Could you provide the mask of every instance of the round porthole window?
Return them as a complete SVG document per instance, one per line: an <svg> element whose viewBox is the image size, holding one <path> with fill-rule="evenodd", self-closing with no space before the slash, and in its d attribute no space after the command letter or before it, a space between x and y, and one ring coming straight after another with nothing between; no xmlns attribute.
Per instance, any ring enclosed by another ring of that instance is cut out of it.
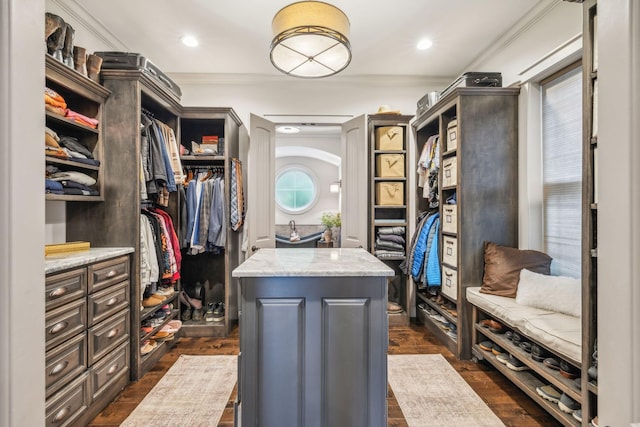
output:
<svg viewBox="0 0 640 427"><path fill-rule="evenodd" d="M317 181L311 170L298 166L284 168L278 175L276 179L275 191L276 195L276 202L279 208L285 212L298 214L303 213L311 209L315 204L318 198Z"/></svg>

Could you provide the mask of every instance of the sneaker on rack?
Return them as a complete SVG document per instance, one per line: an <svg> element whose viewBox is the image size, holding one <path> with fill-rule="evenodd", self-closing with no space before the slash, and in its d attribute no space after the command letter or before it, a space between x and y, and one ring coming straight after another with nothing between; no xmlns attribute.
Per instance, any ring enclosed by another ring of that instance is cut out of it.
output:
<svg viewBox="0 0 640 427"><path fill-rule="evenodd" d="M512 355L509 355L509 359L506 365L508 368L514 371L522 371L527 370L530 368L527 366L518 359Z"/></svg>
<svg viewBox="0 0 640 427"><path fill-rule="evenodd" d="M501 353L496 356L496 360L501 363L506 365L509 359L509 354L507 353Z"/></svg>
<svg viewBox="0 0 640 427"><path fill-rule="evenodd" d="M576 410L580 409L580 404L574 400L565 393L562 394L558 402L558 405L561 410L566 413L571 414Z"/></svg>
<svg viewBox="0 0 640 427"><path fill-rule="evenodd" d="M561 396L561 394L556 388L551 385L543 385L545 386L540 386L536 388L537 394L545 399L554 403L558 403Z"/></svg>
<svg viewBox="0 0 640 427"><path fill-rule="evenodd" d="M224 321L225 314L225 310L224 303L222 302L217 302L219 303L215 303L215 304L213 312L213 321L218 322Z"/></svg>

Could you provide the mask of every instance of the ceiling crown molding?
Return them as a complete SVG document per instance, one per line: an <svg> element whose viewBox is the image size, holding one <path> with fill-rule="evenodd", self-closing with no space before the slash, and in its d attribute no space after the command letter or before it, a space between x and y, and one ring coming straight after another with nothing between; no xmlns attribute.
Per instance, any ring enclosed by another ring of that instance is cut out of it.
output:
<svg viewBox="0 0 640 427"><path fill-rule="evenodd" d="M537 5L522 18L517 23L491 44L491 47L483 51L466 66L463 70L473 70L490 58L506 48L519 38L538 22L551 12L555 8L563 2L563 0L544 0Z"/></svg>
<svg viewBox="0 0 640 427"><path fill-rule="evenodd" d="M89 13L79 1L75 0L49 0L59 8L64 11L66 16L70 16L97 39L104 43L105 50L122 51L130 51L126 44L121 40L98 20Z"/></svg>

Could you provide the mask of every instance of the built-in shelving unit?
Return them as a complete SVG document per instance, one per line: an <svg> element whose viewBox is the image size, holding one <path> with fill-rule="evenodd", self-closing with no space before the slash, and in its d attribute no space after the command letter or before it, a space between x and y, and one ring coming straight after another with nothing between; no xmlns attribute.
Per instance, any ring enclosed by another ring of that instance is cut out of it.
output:
<svg viewBox="0 0 640 427"><path fill-rule="evenodd" d="M369 251L395 270L396 275L388 280L389 300L399 305L403 311L389 314L389 325L408 325L410 318L411 293L409 286L409 277L401 271L400 265L406 258L410 243L409 226L409 189L408 185L409 163L409 123L413 116L396 114L376 114L368 116L368 125L370 164L369 168L370 174L369 213L370 217L369 238ZM380 232L397 226L395 235L404 239L404 243L380 241Z"/></svg>
<svg viewBox="0 0 640 427"><path fill-rule="evenodd" d="M456 88L412 122L417 146L416 152L419 156L430 137L437 135L439 142L438 197L436 202L425 197L423 187L416 187L416 217L427 212L438 211L440 223L438 235L441 277L440 289L437 296L427 292L427 287L417 290L417 318L459 358L468 360L471 356L473 327L470 304L466 301L466 287L481 285L484 268L484 242L488 241L507 246L517 246L517 167L518 155L517 132L517 108L519 88ZM440 315L447 321L441 323Z"/></svg>

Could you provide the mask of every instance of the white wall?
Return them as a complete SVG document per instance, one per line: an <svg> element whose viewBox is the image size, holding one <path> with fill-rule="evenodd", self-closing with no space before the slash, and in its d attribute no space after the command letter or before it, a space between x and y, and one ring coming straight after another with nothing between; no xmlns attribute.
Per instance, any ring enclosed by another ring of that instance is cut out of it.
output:
<svg viewBox="0 0 640 427"><path fill-rule="evenodd" d="M44 190L43 173L45 165L42 141L44 130L43 105L43 90L45 79L43 50L44 0L25 1L13 0L0 0L0 95L0 193L0 426L45 426L45 367L44 240Z"/></svg>

